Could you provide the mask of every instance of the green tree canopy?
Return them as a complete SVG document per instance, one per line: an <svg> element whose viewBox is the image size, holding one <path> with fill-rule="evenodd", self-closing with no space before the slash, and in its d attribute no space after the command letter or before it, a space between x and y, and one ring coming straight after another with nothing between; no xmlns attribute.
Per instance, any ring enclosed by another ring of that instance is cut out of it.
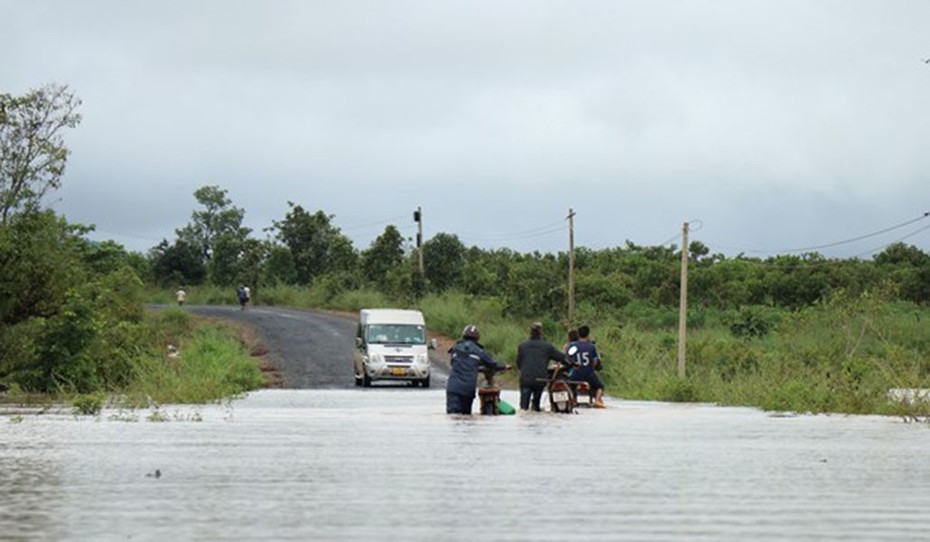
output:
<svg viewBox="0 0 930 542"><path fill-rule="evenodd" d="M395 226L389 224L382 234L376 238L362 256L362 266L365 279L375 283L382 283L390 270L402 263L404 255L403 237Z"/></svg>
<svg viewBox="0 0 930 542"><path fill-rule="evenodd" d="M881 252L875 255L874 259L876 263L883 265L894 265L903 264L918 267L925 265L930 264L930 256L918 248L912 245L908 245L902 242L898 242L890 245Z"/></svg>
<svg viewBox="0 0 930 542"><path fill-rule="evenodd" d="M150 251L149 256L151 263L151 273L156 282L164 286L179 286L185 284L201 284L206 277L206 268L202 258L202 254L199 248L181 239L177 239L171 245L165 239Z"/></svg>
<svg viewBox="0 0 930 542"><path fill-rule="evenodd" d="M64 144L62 130L77 126L82 118L75 112L82 102L68 90L67 86L51 84L21 96L0 93L0 225L6 225L13 214L22 211L38 209L41 200L48 191L59 188L69 152Z"/></svg>
<svg viewBox="0 0 930 542"><path fill-rule="evenodd" d="M443 291L458 286L461 278L463 265L465 261L465 247L456 235L445 233L438 233L421 247L424 252L424 269L430 288L436 291Z"/></svg>
<svg viewBox="0 0 930 542"><path fill-rule="evenodd" d="M241 225L245 215L244 209L233 206L231 201L227 196L227 190L214 185L201 187L194 192L194 197L204 209L192 211L191 221L184 227L176 231L179 239L192 246L198 247L201 251L204 260L208 260L215 254L218 241L224 237L229 241L243 241L251 231Z"/></svg>
<svg viewBox="0 0 930 542"><path fill-rule="evenodd" d="M205 262L208 275L214 284L227 286L235 282L241 272L244 244L251 230L242 226L245 213L244 209L234 206L227 195L227 190L214 185L201 187L194 192L194 197L203 209L192 211L191 222L177 232L179 239L190 246L199 247L201 251L201 259Z"/></svg>
<svg viewBox="0 0 930 542"><path fill-rule="evenodd" d="M316 278L326 273L336 271L350 271L356 263L357 255L350 241L331 222L333 215L327 215L321 210L311 214L301 206L289 201L290 210L282 221L275 221L272 229L276 231L276 236L290 251L293 263L296 281L301 284L309 284Z"/></svg>

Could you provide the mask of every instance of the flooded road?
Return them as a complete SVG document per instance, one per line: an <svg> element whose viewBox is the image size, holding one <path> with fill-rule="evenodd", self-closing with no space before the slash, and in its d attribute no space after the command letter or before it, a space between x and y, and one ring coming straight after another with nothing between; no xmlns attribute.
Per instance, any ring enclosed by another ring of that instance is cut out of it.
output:
<svg viewBox="0 0 930 542"><path fill-rule="evenodd" d="M203 407L164 407L159 411L105 411L99 418L75 417L67 413L0 415L0 540L582 540L897 540L930 538L930 460L930 428L892 418L825 416L776 417L756 410L612 400L608 410L585 410L570 416L536 412L500 417L446 417L443 391L402 388L334 390L266 390L226 404ZM504 391L504 399L516 404L516 392Z"/></svg>

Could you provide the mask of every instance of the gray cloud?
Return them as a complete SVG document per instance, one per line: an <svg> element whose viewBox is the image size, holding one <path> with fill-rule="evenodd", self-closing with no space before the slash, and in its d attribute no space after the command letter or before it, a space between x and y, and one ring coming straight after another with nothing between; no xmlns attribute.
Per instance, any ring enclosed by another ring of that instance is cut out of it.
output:
<svg viewBox="0 0 930 542"><path fill-rule="evenodd" d="M74 2L0 0L9 31L0 36L0 91L20 93L50 81L67 82L83 100L84 123L67 137L74 153L55 206L73 220L97 224L99 238L113 238L133 249L146 250L187 222L194 205L193 190L204 184L223 185L255 231L284 216L287 200L329 211L363 249L390 217L410 231L409 212L418 205L425 207L427 234L448 230L475 244L544 251L565 249L565 233L525 234L561 220L572 206L578 213L579 242L595 247L666 241L686 220L701 219L704 228L694 234L718 252L803 247L849 238L907 220L928 210L928 114L930 44L921 25L930 15L927 2L681 1L484 2ZM872 247L850 245L831 254L852 255ZM926 249L927 235L908 240Z"/></svg>

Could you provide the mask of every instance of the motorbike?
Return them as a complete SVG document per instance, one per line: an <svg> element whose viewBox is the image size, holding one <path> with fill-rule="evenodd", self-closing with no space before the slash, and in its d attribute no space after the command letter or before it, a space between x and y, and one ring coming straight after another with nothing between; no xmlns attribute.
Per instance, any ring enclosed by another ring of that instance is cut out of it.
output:
<svg viewBox="0 0 930 542"><path fill-rule="evenodd" d="M571 367L560 363L557 363L549 369L549 379L542 379L546 384L546 388L550 406L550 411L557 413L574 413L577 405L577 399L573 387L582 383L569 380L568 371Z"/></svg>
<svg viewBox="0 0 930 542"><path fill-rule="evenodd" d="M579 381L571 385L575 400L576 406L581 407L587 407L589 408L594 407L595 401L595 394L587 381Z"/></svg>
<svg viewBox="0 0 930 542"><path fill-rule="evenodd" d="M485 381L484 385L478 388L479 408L480 415L498 415L502 414L502 402L500 398L501 388L495 382L495 375L500 372L506 371L510 368L500 369L487 366L481 366L478 371L483 375ZM513 413L511 408L508 403L506 413Z"/></svg>

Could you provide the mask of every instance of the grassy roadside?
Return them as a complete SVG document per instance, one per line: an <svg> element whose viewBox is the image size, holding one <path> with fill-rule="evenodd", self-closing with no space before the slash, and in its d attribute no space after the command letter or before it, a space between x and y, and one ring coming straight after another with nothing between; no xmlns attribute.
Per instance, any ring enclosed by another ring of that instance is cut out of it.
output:
<svg viewBox="0 0 930 542"><path fill-rule="evenodd" d="M904 403L887 400L890 388L930 388L930 334L925 323L930 320L930 310L903 302L890 302L879 295L846 296L840 293L828 301L793 313L759 306L729 311L692 310L689 314L687 378L677 378L677 310L633 304L607 311L582 310L581 320L590 325L605 362L604 379L610 395L633 399L713 403L756 407L774 411L898 415L909 419L930 417L930 403ZM501 303L492 298L477 298L461 294L429 295L413 305L392 301L376 291L354 291L336 294L315 289L277 288L260 291L255 300L260 304L349 311L367 307L406 307L422 309L432 330L455 338L465 324L474 323L482 330L482 341L495 358L513 364L517 345L526 338L530 319L506 317ZM190 303L234 302L232 293L209 288L191 292ZM543 319L547 338L559 347L564 341L565 327L557 321Z"/></svg>
<svg viewBox="0 0 930 542"><path fill-rule="evenodd" d="M251 334L249 329L223 321L196 316L182 309L171 307L146 312L143 324L146 348L135 357L132 364L132 376L126 384L114 390L83 394L29 394L13 388L5 397L4 402L49 408L53 405L72 404L77 414L94 415L105 406L124 408L146 408L166 404L203 404L220 401L260 387L274 387L277 382L276 375L261 356L264 352L262 346Z"/></svg>
<svg viewBox="0 0 930 542"><path fill-rule="evenodd" d="M262 387L266 382L261 365L255 358L244 340L244 330L227 322L198 317L178 308L168 308L148 313L147 322L155 350L162 354L148 356L140 366L138 377L122 391L124 396L131 404L162 403L208 403Z"/></svg>

